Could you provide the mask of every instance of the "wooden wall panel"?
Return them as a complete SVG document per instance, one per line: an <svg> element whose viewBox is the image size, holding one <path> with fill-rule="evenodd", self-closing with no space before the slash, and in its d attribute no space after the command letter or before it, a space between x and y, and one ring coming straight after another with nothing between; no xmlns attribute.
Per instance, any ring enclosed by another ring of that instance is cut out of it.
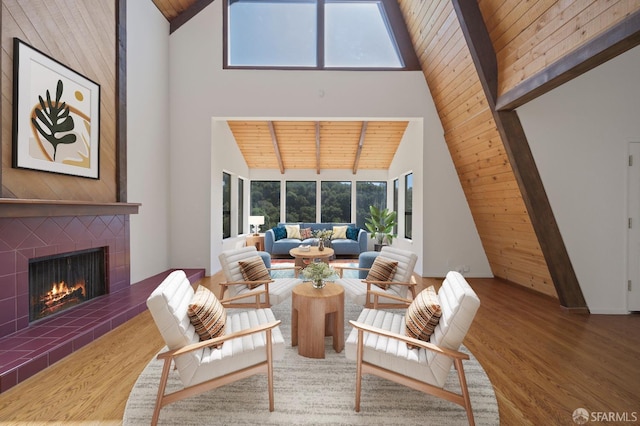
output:
<svg viewBox="0 0 640 426"><path fill-rule="evenodd" d="M442 122L445 133L445 138L489 262L494 275L551 296L558 297L507 155L451 3L445 0L430 2L423 2L415 0L399 0L400 4L419 56L424 74Z"/></svg>
<svg viewBox="0 0 640 426"><path fill-rule="evenodd" d="M479 4L498 59L499 75L498 95L501 95L587 42L596 36L640 9L640 0L584 1L564 2L548 0L533 2L482 0Z"/></svg>
<svg viewBox="0 0 640 426"><path fill-rule="evenodd" d="M429 2L417 0L398 0L444 129L447 143L492 270L495 275L548 295L558 296L524 200L504 144L492 115L487 99L451 2L444 0ZM576 1L539 0L531 2L515 0L479 0L478 4L496 56L498 67L498 95L502 95L555 63L640 9L640 0Z"/></svg>
<svg viewBox="0 0 640 426"><path fill-rule="evenodd" d="M116 137L116 6L115 0L89 0L81 1L49 0L45 2L37 0L2 0L2 149L1 153L2 187L1 197L88 201L93 202L117 202L116 166L117 162ZM15 36L100 85L100 176L99 180L12 168L13 44Z"/></svg>

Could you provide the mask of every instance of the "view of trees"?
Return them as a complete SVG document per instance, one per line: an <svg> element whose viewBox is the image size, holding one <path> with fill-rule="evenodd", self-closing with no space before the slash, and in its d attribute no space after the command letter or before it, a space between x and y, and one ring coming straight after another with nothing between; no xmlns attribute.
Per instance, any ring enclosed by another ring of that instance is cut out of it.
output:
<svg viewBox="0 0 640 426"><path fill-rule="evenodd" d="M373 205L380 209L386 208L387 188L386 182L382 181L378 182L364 181L358 181L356 184L356 225L359 227L364 228L366 219L369 215L369 206Z"/></svg>
<svg viewBox="0 0 640 426"><path fill-rule="evenodd" d="M316 222L316 181L286 181L286 222Z"/></svg>
<svg viewBox="0 0 640 426"><path fill-rule="evenodd" d="M351 215L352 183L348 181L322 181L320 185L321 193L320 212L321 222L350 223L354 221ZM287 181L285 206L286 212L286 222L316 222L316 181ZM260 215L265 217L265 223L261 229L265 230L274 227L280 222L280 181L252 181L250 190L251 202L251 215ZM380 208L386 208L387 183L383 181L356 181L356 225L363 228L366 219L369 214L369 206L374 205Z"/></svg>
<svg viewBox="0 0 640 426"><path fill-rule="evenodd" d="M250 194L251 200L250 205L251 215L264 216L266 222L262 227L263 231L271 228L277 225L280 220L280 181L251 181L250 188Z"/></svg>
<svg viewBox="0 0 640 426"><path fill-rule="evenodd" d="M337 182L323 181L321 184L321 222L328 223L332 222L337 223L351 223L351 182Z"/></svg>

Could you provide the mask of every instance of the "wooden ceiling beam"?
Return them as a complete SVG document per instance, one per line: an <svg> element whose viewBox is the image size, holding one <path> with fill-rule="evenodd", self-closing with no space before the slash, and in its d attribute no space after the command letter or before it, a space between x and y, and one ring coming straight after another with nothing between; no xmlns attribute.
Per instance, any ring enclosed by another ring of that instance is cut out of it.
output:
<svg viewBox="0 0 640 426"><path fill-rule="evenodd" d="M361 132L355 157L353 167L353 174L356 174L358 169L361 154L363 147L365 137L368 123L367 121L363 121L362 125Z"/></svg>
<svg viewBox="0 0 640 426"><path fill-rule="evenodd" d="M500 111L496 110L498 71L496 55L488 31L477 2L462 0L453 0L453 5L463 34L470 52L490 109L517 182L530 219L558 295L561 305L576 312L588 312L588 308L552 210L522 125L515 111Z"/></svg>
<svg viewBox="0 0 640 426"><path fill-rule="evenodd" d="M273 145L275 154L276 156L281 174L284 174L285 171L283 162L280 151L278 142L273 123L272 121L268 121L268 125Z"/></svg>

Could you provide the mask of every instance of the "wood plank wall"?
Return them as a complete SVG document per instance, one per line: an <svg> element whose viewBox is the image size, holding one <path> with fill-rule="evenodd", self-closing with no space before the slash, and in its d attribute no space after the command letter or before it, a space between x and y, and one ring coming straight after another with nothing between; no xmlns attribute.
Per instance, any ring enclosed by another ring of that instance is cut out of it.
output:
<svg viewBox="0 0 640 426"><path fill-rule="evenodd" d="M444 129L446 140L492 270L494 275L550 296L557 296L546 262L490 109L451 2L444 0L426 2L418 0L398 0ZM561 2L546 0L535 2L522 2L518 0L480 0L479 5L497 55L499 82L498 93L502 94L551 64L600 33L640 7L638 1L578 2Z"/></svg>
<svg viewBox="0 0 640 426"><path fill-rule="evenodd" d="M2 188L1 197L12 198L86 201L93 202L117 202L116 167L117 163L116 136L116 2L112 0L90 0L76 1L54 0L2 0L2 148L1 152ZM13 44L14 36L101 85L100 114L100 176L99 180L12 168Z"/></svg>

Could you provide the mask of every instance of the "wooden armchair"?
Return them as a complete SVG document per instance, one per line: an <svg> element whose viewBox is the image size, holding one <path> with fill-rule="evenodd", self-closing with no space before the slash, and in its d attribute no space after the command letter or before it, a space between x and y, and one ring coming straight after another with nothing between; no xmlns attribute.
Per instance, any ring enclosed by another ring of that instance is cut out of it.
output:
<svg viewBox="0 0 640 426"><path fill-rule="evenodd" d="M399 308L406 307L406 303L400 301L408 298L409 294L414 298L416 294L416 284L413 274L414 268L417 261L417 255L412 252L388 246L384 246L376 259L397 262L396 272L390 281L378 281L356 278L346 278L343 274L345 270L368 271L372 268L335 267L340 277L336 282L344 287L346 296L354 303L370 308L374 306L374 297L378 308ZM377 284L389 286L385 289L380 288Z"/></svg>
<svg viewBox="0 0 640 426"><path fill-rule="evenodd" d="M303 282L298 276L300 268L296 267L286 268L265 268L269 271L283 270L290 269L294 270L294 277L290 278L272 278L263 280L249 281L245 280L238 262L253 259L259 256L259 253L254 246L251 246L238 249L224 251L219 255L219 259L226 281L220 283L220 299L226 298L233 298L233 307L254 307L253 295L255 290L259 291L263 291L260 301L261 307L270 307L278 304L286 300L291 294L293 287ZM246 298L240 297L244 295L248 296Z"/></svg>
<svg viewBox="0 0 640 426"><path fill-rule="evenodd" d="M361 381L364 374L372 374L455 403L465 407L470 426L475 424L462 361L469 359L468 355L458 350L471 325L480 304L478 297L463 277L458 272L449 272L437 294L438 302L441 308L440 320L428 342L409 337L405 331L405 315L374 309L364 309L357 321L350 321L353 328L346 341L345 352L347 358L357 362L356 383L355 411L360 412ZM461 388L460 394L442 388L453 365L456 369Z"/></svg>
<svg viewBox="0 0 640 426"><path fill-rule="evenodd" d="M284 339L279 328L280 321L276 319L270 309L255 309L227 315L225 323L225 333L215 338L202 341L189 317L188 308L194 296L194 290L184 272L180 270L171 273L152 293L147 300L147 306L167 346L168 350L159 354L158 358L164 361L156 402L151 424L157 424L161 408L166 405L256 374L266 374L268 380L269 410L274 411L273 378L273 360L283 358L285 348ZM184 387L169 394L164 394L172 364L175 368ZM254 297L259 297L263 291L257 291Z"/></svg>

